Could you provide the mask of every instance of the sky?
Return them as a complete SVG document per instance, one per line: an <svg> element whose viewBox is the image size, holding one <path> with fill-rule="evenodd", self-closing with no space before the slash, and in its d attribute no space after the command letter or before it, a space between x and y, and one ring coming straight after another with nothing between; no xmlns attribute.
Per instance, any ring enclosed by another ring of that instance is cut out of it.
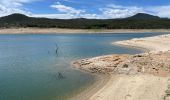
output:
<svg viewBox="0 0 170 100"><path fill-rule="evenodd" d="M161 17L166 17L170 18L170 0L0 0L0 17L3 16L9 15L15 13L19 13L24 14L31 17L44 17L48 18L65 19L78 18L99 19L104 19L123 18L131 16L132 16L138 13L146 13L154 15Z"/></svg>

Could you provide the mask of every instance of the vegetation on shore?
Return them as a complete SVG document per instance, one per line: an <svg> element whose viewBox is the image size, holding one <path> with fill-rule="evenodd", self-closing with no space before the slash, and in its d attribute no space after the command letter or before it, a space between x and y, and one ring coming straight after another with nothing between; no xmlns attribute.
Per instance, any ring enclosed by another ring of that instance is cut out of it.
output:
<svg viewBox="0 0 170 100"><path fill-rule="evenodd" d="M165 96L164 94L163 100L170 100L168 99L170 96L170 82L169 84L170 80L169 78L168 80L168 84L167 88L165 92Z"/></svg>
<svg viewBox="0 0 170 100"><path fill-rule="evenodd" d="M127 18L115 19L87 19L83 18L71 19L56 19L40 18L30 17L20 14L14 14L6 16L0 18L0 28L24 28L29 27L48 28L61 28L80 29L120 29L170 29L170 19L166 18L162 18L155 16L147 14L141 13L139 13L135 15Z"/></svg>

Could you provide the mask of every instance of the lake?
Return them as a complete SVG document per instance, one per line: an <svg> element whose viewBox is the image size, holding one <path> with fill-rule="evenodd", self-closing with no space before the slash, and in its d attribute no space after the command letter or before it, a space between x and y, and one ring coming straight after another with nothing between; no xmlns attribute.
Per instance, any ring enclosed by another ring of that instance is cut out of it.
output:
<svg viewBox="0 0 170 100"><path fill-rule="evenodd" d="M162 33L143 33L133 34L135 33L109 34L101 34L42 34L27 34L23 35L19 34L13 35L0 35L0 100L63 100L68 98L83 90L88 86L93 83L94 83L95 79L92 75L75 70L70 66L70 62L78 59L103 55L114 54L112 53L123 54L125 53L130 54L135 54L143 51L135 49L120 46L112 45L111 42L116 41L129 39L134 38L144 37L156 35L160 35ZM58 78L58 73L61 73L64 78Z"/></svg>

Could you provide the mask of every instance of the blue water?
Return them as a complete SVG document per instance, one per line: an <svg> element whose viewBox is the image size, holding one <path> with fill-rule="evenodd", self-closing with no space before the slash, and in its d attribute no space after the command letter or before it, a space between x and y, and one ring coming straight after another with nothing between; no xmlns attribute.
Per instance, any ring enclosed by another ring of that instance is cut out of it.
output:
<svg viewBox="0 0 170 100"><path fill-rule="evenodd" d="M0 100L60 100L67 99L70 95L74 95L77 91L82 90L82 87L87 86L93 83L94 77L88 74L72 69L69 62L82 58L91 57L116 53L122 54L123 53L134 54L142 52L139 50L118 46L112 45L111 42L120 40L124 40L134 38L158 35L162 33L151 33L129 34L123 34L66 34L59 34L53 35L55 34L37 35L30 34L24 35L0 35ZM58 79L58 72L62 73L65 79ZM58 54L56 54L56 44L58 47Z"/></svg>

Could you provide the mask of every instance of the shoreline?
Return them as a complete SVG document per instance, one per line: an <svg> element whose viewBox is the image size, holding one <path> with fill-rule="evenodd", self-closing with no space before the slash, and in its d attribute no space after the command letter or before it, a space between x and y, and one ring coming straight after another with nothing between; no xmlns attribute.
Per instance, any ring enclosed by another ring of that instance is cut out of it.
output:
<svg viewBox="0 0 170 100"><path fill-rule="evenodd" d="M107 84L111 78L111 75L109 74L102 74L92 73L88 71L77 68L76 67L73 63L73 60L71 63L71 67L75 70L77 70L83 73L86 73L92 75L94 78L94 80L92 84L87 86L88 87L79 93L72 96L71 96L69 100L80 100L81 97L81 100L90 100L90 99L93 95Z"/></svg>
<svg viewBox="0 0 170 100"><path fill-rule="evenodd" d="M141 38L136 38L129 40L118 41L111 44L121 45L119 46L125 46L137 48L141 48L148 51L149 52L155 52L164 51L168 51L170 50L170 46L168 45L170 45L168 41L170 37L170 35L158 35L160 36L156 36Z"/></svg>
<svg viewBox="0 0 170 100"><path fill-rule="evenodd" d="M134 46L130 45L121 44L114 42L110 44L115 45L121 47L126 47L139 50L143 53L150 52L151 50L150 49L138 46Z"/></svg>
<svg viewBox="0 0 170 100"><path fill-rule="evenodd" d="M155 73L154 71L150 73L120 73L115 74L111 73L110 78L106 84L97 91L95 92L91 92L89 93L94 94L88 99L86 100L147 100L162 100L162 98L166 98L167 95L166 95L165 91L169 85L168 81L170 77L168 72L167 75L163 75L165 74L164 70L161 74L153 74ZM142 38L134 39L122 41L117 41L119 42L111 43L121 46L125 46L144 50L145 52L141 54L133 55L136 56L140 56L138 57L145 55L147 56L146 52L151 53L151 56L160 55L164 55L165 57L167 52L169 54L170 47L167 46L170 44L170 42L164 41L168 38L170 41L170 35L161 35L159 36L148 37ZM103 60L103 58L107 58L112 55L108 55L104 56L102 56L76 61L81 63L82 60L83 62L81 69L80 67L81 70L89 71L90 70L87 70L88 66L92 67L93 64L98 64L100 60ZM164 42L159 42L162 41ZM122 56L121 54L120 57ZM88 61L86 62L83 61ZM139 91L140 88L140 93ZM152 92L155 91L157 92Z"/></svg>
<svg viewBox="0 0 170 100"><path fill-rule="evenodd" d="M158 32L165 33L170 32L170 29L70 29L54 28L10 28L4 29L6 28L2 29L1 27L0 32L0 34L82 34L87 33L85 34L101 33L128 33L126 34L131 33L148 33L153 32L157 33Z"/></svg>
<svg viewBox="0 0 170 100"><path fill-rule="evenodd" d="M90 99L93 95L107 84L111 78L111 76L109 75L104 75L94 74L96 75L93 74L95 78L94 82L85 89L79 93L74 95L74 96L69 99L70 100L80 100L81 97L81 100L90 100Z"/></svg>

